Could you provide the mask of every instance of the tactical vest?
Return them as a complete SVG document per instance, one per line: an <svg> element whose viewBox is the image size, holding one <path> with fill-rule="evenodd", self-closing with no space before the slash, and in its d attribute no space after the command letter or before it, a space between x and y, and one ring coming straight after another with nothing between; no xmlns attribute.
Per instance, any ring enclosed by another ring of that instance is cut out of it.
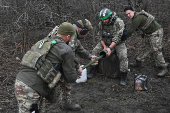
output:
<svg viewBox="0 0 170 113"><path fill-rule="evenodd" d="M139 30L143 30L142 31L146 29L147 27L148 29L148 27L152 22L153 20L154 22L155 17L148 13L143 10L142 11L137 13L135 16L136 17L138 15L142 15L140 14L148 16L147 17L147 19L145 25L143 25L143 26L139 28Z"/></svg>
<svg viewBox="0 0 170 113"><path fill-rule="evenodd" d="M31 68L35 68L33 69L37 70L37 75L38 75L47 83L49 88L53 88L59 80L61 76L60 69L56 69L57 66L59 66L59 64L56 64L54 68L53 64L47 59L46 60L46 56L50 49L53 45L58 43L62 41L58 39L57 39L50 41L47 40L49 39L44 39L39 41L34 45L32 47L24 56L21 63L22 65L27 66Z"/></svg>
<svg viewBox="0 0 170 113"><path fill-rule="evenodd" d="M120 29L120 26L118 22L117 21L118 17L112 25L112 23L108 25L103 25L103 23L101 27L100 25L100 29L102 29L102 40L106 43L104 44L110 45L112 42L112 38L116 35L117 31L121 30Z"/></svg>

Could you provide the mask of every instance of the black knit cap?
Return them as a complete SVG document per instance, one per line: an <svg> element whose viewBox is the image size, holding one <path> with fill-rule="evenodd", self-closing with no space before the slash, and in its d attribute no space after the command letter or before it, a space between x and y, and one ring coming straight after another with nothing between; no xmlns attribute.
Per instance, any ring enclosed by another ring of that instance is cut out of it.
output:
<svg viewBox="0 0 170 113"><path fill-rule="evenodd" d="M136 11L135 10L135 8L131 6L127 7L124 9L124 13L125 12L128 10Z"/></svg>

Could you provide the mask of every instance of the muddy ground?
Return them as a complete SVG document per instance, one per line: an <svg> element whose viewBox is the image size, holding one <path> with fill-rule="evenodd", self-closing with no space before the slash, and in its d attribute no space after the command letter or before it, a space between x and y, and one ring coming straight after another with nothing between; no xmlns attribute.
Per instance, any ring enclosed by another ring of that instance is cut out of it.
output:
<svg viewBox="0 0 170 113"><path fill-rule="evenodd" d="M82 106L82 110L77 112L69 111L64 111L58 108L58 102L54 105L50 106L48 113L170 113L170 76L162 77L164 78L159 78L156 76L157 72L157 68L154 66L154 62L152 57L147 58L142 67L138 68L134 68L130 67L131 71L128 75L127 84L126 86L120 86L119 84L120 80L115 78L113 79L107 77L97 73L95 77L89 80L84 83L78 83L80 84L74 83L71 97L73 102L78 103ZM14 83L16 75L20 67L20 61L16 59L16 57L23 58L18 54L14 55L13 46L9 43L1 45L0 70L0 113L17 113L18 111L17 103L16 99L14 95ZM134 74L144 74L148 76L148 91L134 91ZM127 40L129 62L133 62L135 57L134 48L136 48L135 43L129 42ZM91 51L92 45L86 42L85 45L85 48ZM170 54L165 54L165 61L170 62ZM85 64L89 61L83 59L81 62ZM86 41L82 39L82 44ZM167 68L170 70L170 67ZM137 44L140 45L140 43Z"/></svg>

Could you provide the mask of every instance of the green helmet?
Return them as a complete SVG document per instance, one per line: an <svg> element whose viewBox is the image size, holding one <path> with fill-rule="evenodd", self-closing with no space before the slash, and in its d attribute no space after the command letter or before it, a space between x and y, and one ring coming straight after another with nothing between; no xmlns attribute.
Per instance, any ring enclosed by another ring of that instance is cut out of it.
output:
<svg viewBox="0 0 170 113"><path fill-rule="evenodd" d="M110 17L111 14L112 16L112 11L110 9L106 8L105 8L101 10L99 14L100 15L98 15L100 20L104 20Z"/></svg>

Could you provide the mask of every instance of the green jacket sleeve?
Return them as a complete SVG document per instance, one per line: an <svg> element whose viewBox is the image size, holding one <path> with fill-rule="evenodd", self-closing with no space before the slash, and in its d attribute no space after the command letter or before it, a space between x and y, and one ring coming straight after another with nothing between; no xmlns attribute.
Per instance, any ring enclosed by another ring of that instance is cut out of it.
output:
<svg viewBox="0 0 170 113"><path fill-rule="evenodd" d="M74 58L74 62L75 66L74 66L76 69L77 71L79 69L80 65L78 60L75 56Z"/></svg>
<svg viewBox="0 0 170 113"><path fill-rule="evenodd" d="M69 43L69 45L72 49L72 50L75 55L75 56L78 55L83 58L90 59L92 55L86 50L84 48L81 44L81 43L77 38L77 34L75 34L72 39ZM80 65L77 58L75 57L75 61L74 59L75 64L75 68L78 69L79 69Z"/></svg>
<svg viewBox="0 0 170 113"><path fill-rule="evenodd" d="M92 55L85 49L84 48L81 44L81 42L79 40L77 41L78 45L76 51L76 55L77 53L80 57L88 59L91 59Z"/></svg>
<svg viewBox="0 0 170 113"><path fill-rule="evenodd" d="M140 27L144 25L146 21L147 17L143 15L140 15L136 16L136 17L132 19L132 23L128 28L128 36L130 37L134 32L135 31Z"/></svg>
<svg viewBox="0 0 170 113"><path fill-rule="evenodd" d="M68 47L64 53L63 52L62 59L63 57L62 67L64 75L65 78L68 83L72 83L76 81L78 76L74 65L74 55L71 49L71 48Z"/></svg>
<svg viewBox="0 0 170 113"><path fill-rule="evenodd" d="M59 44L54 45L51 49L49 53L48 58L53 64L57 63L61 63L62 65L62 75L68 83L72 83L76 81L77 79L77 72L75 68L74 59L74 54L72 50L67 44L63 43L59 43Z"/></svg>

